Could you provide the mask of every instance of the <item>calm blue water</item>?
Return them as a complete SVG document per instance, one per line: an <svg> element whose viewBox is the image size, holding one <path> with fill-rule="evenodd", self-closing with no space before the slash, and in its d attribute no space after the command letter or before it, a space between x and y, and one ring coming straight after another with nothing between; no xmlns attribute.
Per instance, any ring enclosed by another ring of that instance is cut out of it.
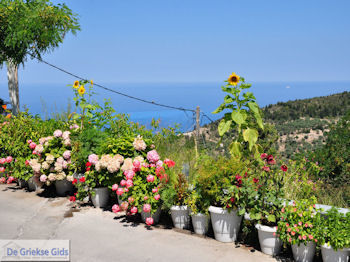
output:
<svg viewBox="0 0 350 262"><path fill-rule="evenodd" d="M222 83L183 83L131 84L105 84L110 88L145 99L175 106L194 109L198 106L214 120L219 118L222 115L212 115L211 113L222 101L225 94L221 90ZM264 106L269 104L273 104L279 101L284 101L307 98L318 96L323 96L350 90L350 82L284 82L260 83L253 83L251 90L255 95L260 106ZM117 112L130 114L132 121L139 122L148 126L152 118L161 119L161 126L165 127L177 123L181 124L181 130L186 131L192 129L193 125L193 117L191 112L185 113L180 111L168 109L135 101L95 87L97 101L101 102L106 98L111 100ZM32 114L39 114L44 117L52 112L59 112L67 108L68 100L72 101L73 94L70 88L66 86L67 82L62 84L32 85L20 84L20 95L21 109L25 105ZM0 97L8 101L8 93L6 84L0 84ZM200 124L204 124L209 121L203 117ZM42 105L44 100L45 106Z"/></svg>

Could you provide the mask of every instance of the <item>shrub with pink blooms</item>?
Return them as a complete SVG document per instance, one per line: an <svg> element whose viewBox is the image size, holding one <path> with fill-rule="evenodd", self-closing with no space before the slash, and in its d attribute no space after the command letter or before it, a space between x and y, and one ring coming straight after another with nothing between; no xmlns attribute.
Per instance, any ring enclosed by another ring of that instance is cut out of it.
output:
<svg viewBox="0 0 350 262"><path fill-rule="evenodd" d="M152 155L151 159L148 157L144 159L142 156L138 156L132 159L132 166L128 169L124 170L123 174L123 178L118 185L115 185L116 193L122 201L120 206L121 210L124 210L131 214L142 212L154 214L162 204L161 193L168 181L168 177L167 173L169 173L170 169L167 164L159 162L160 158L158 154L155 150L147 152L147 156ZM145 221L149 225L153 224L152 218ZM173 167L175 163L173 161L171 167Z"/></svg>
<svg viewBox="0 0 350 262"><path fill-rule="evenodd" d="M289 244L299 244L297 245L303 244L307 245L308 242L318 242L322 234L321 230L321 226L322 218L319 210L315 208L316 198L312 197L313 198L301 200L294 202L290 205L286 206L281 209L281 219L278 223L278 227L277 234L279 234L280 239Z"/></svg>
<svg viewBox="0 0 350 262"><path fill-rule="evenodd" d="M38 177L39 181L44 184L49 185L53 183L54 181L67 179L68 181L72 181L73 179L71 167L71 148L70 131L55 130L52 136L44 137L40 138L38 142L35 147L33 145L34 141L28 143L30 148L33 148L33 158L29 160L29 166L33 169L34 176Z"/></svg>

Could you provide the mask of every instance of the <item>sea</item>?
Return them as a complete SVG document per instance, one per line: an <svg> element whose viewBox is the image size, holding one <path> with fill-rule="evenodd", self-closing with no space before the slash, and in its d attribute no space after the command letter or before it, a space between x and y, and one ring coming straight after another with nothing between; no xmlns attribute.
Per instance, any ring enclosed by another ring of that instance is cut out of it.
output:
<svg viewBox="0 0 350 262"><path fill-rule="evenodd" d="M203 125L220 118L223 114L211 114L222 103L225 93L221 91L221 86L226 83L214 82L207 82L205 83L111 83L100 84L112 89L139 98L176 107L196 110L197 105L206 116L201 113L200 124ZM135 100L107 91L94 85L94 93L93 98L101 104L106 98L111 101L113 106L118 113L124 113L129 114L131 121L140 123L149 127L152 119L160 119L160 127L166 127L178 125L181 132L185 132L193 130L195 123L194 113L180 110L165 108ZM256 98L258 103L261 107L279 102L283 102L291 100L325 96L346 91L350 91L350 81L345 81L341 82L253 82L249 91L253 92ZM73 94L71 88L65 83L41 84L30 84L20 83L20 101L21 109L27 108L31 114L38 114L43 118L48 118L52 117L54 113L59 113L67 110L69 103L74 111ZM9 97L7 88L7 84L0 84L0 98L9 101Z"/></svg>

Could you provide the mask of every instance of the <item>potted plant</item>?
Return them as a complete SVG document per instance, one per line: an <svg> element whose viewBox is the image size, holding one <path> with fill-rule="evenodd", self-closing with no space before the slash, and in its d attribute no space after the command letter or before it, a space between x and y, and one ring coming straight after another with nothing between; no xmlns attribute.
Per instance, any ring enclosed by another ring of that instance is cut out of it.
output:
<svg viewBox="0 0 350 262"><path fill-rule="evenodd" d="M297 201L293 201L293 204L282 208L281 211L282 214L281 219L278 223L278 227L277 234L282 241L291 245L294 259L297 262L312 262L315 253L316 245L320 238L320 232L321 216L319 212L315 207L316 202L316 198L312 197L311 199L306 199Z"/></svg>
<svg viewBox="0 0 350 262"><path fill-rule="evenodd" d="M186 202L191 212L190 213L193 227L194 231L196 234L205 235L208 231L210 217L209 214L210 198L208 198L206 193L204 189L200 183L194 182L194 188L191 192Z"/></svg>
<svg viewBox="0 0 350 262"><path fill-rule="evenodd" d="M117 182L115 181L121 180L122 173L121 168L124 162L125 163L124 158L120 155L111 155L107 154L100 157L94 154L90 154L88 158L89 161L85 163L86 172L85 170L85 175L78 178L73 178L72 184L76 186L77 190L76 198L82 201L88 196L90 197L92 202L95 207L103 208L107 206L109 199L109 191L108 187L110 187Z"/></svg>
<svg viewBox="0 0 350 262"><path fill-rule="evenodd" d="M163 190L161 195L163 200L163 208L170 210L171 217L175 228L184 229L188 229L190 225L189 209L186 203L189 196L189 187L187 177L183 174L179 174L172 176L172 178L165 188Z"/></svg>
<svg viewBox="0 0 350 262"><path fill-rule="evenodd" d="M321 250L323 261L328 262L332 261L343 262L347 262L349 258L350 252L350 211L345 214L338 211L338 209L333 207L325 213L325 217L322 221L321 230Z"/></svg>
<svg viewBox="0 0 350 262"><path fill-rule="evenodd" d="M282 214L281 212L284 203L283 198L284 194L283 191L283 182L284 174L288 169L286 165L277 166L276 161L273 156L263 153L261 156L261 160L256 168L256 175L258 180L258 187L256 200L253 207L249 210L250 218L257 222L256 227L258 231L259 241L262 252L271 255L277 255L280 251L282 246L282 242L277 235L277 224L280 219Z"/></svg>

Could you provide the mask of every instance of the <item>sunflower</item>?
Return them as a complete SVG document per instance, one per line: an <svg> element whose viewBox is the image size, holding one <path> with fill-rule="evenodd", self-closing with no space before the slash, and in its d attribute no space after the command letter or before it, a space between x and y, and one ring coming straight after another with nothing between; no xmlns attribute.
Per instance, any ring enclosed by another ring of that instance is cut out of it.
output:
<svg viewBox="0 0 350 262"><path fill-rule="evenodd" d="M236 75L236 73L232 73L228 79L228 83L231 85L236 86L240 80L240 76Z"/></svg>
<svg viewBox="0 0 350 262"><path fill-rule="evenodd" d="M82 95L85 93L85 89L84 86L80 86L78 90L78 92L81 96Z"/></svg>
<svg viewBox="0 0 350 262"><path fill-rule="evenodd" d="M77 89L78 87L79 89L79 82L77 79L74 83L73 87Z"/></svg>

